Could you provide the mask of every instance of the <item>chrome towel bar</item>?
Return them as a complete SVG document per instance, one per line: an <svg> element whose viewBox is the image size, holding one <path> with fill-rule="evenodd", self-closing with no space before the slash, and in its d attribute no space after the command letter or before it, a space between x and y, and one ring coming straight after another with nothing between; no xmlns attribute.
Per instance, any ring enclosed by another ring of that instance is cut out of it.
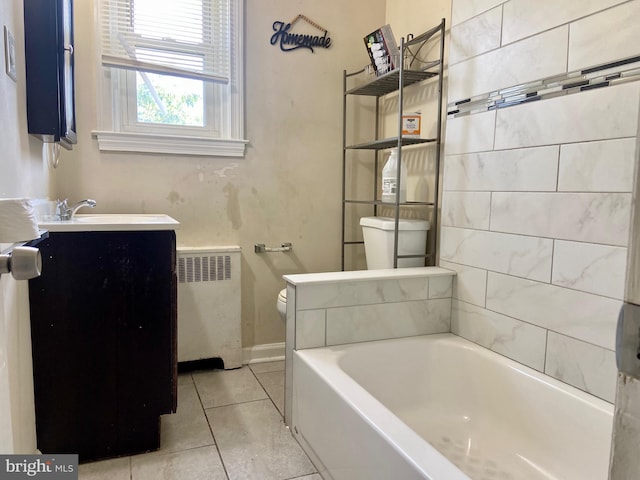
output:
<svg viewBox="0 0 640 480"><path fill-rule="evenodd" d="M262 243L254 245L254 252L257 253L283 252L288 252L292 250L292 243L288 242L284 242L286 243L282 243L280 247L267 247Z"/></svg>

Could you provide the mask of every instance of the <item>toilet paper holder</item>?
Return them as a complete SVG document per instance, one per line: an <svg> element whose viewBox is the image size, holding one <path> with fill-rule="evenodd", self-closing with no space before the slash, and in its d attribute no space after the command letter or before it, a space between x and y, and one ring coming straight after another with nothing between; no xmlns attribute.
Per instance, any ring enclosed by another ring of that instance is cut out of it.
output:
<svg viewBox="0 0 640 480"><path fill-rule="evenodd" d="M292 250L292 243L288 242L284 242L286 243L282 243L280 247L267 247L262 243L254 245L254 252L257 253L283 252L288 252Z"/></svg>
<svg viewBox="0 0 640 480"><path fill-rule="evenodd" d="M28 280L40 276L42 269L42 260L40 250L33 247L23 246L14 248L8 253L4 254L0 254L0 274L11 273L16 280Z"/></svg>

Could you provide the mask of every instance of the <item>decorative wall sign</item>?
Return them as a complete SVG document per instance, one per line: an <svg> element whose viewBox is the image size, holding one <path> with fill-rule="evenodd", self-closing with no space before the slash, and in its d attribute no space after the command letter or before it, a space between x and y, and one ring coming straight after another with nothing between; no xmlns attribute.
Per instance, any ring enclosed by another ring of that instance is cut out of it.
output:
<svg viewBox="0 0 640 480"><path fill-rule="evenodd" d="M288 24L282 21L275 21L272 26L275 33L271 36L270 44L279 46L281 50L287 52L303 48L308 49L313 53L315 48L330 48L332 41L328 34L328 30L314 22L304 15L300 14ZM311 25L320 31L323 35L318 35L295 33L291 31L295 23L302 20Z"/></svg>

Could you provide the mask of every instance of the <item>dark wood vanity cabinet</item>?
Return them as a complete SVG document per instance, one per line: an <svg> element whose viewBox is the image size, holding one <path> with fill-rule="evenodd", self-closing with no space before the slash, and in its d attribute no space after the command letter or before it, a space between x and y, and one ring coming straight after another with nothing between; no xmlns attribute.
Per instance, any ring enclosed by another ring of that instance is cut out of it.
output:
<svg viewBox="0 0 640 480"><path fill-rule="evenodd" d="M136 453L157 449L160 441L160 415L176 411L177 395L177 327L175 253L175 231L150 231L116 232L51 232L49 238L39 244L43 261L42 276L29 281L36 414L37 446L44 453L78 453L81 461Z"/></svg>

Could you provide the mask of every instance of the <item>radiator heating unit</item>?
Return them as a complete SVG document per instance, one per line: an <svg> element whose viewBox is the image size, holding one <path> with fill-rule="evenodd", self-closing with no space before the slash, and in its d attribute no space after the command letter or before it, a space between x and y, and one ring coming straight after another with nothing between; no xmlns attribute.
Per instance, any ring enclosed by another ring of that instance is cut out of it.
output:
<svg viewBox="0 0 640 480"><path fill-rule="evenodd" d="M223 360L225 369L237 368L242 366L241 329L241 282L240 269L241 259L239 246L225 247L177 248L178 302L178 362L218 358Z"/></svg>

